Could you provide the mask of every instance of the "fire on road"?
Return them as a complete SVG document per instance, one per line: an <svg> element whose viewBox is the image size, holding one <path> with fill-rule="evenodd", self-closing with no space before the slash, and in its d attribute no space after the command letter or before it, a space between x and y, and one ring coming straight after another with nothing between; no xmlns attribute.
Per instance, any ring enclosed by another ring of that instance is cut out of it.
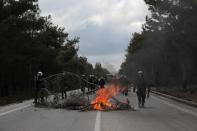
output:
<svg viewBox="0 0 197 131"><path fill-rule="evenodd" d="M153 96L148 100L144 109L137 108L137 99L135 93L129 93L128 97L131 103L131 105L135 107L138 111L112 111L108 112L96 111L81 112L75 111L69 111L61 109L53 109L39 108L35 108L31 106L26 108L13 111L1 116L0 119L0 130L3 131L28 131L54 131L58 130L71 131L126 131L130 130L135 131L139 131L143 130L150 131L156 130L165 131L195 131L197 127L196 123L197 121L197 109L163 98L157 96ZM119 100L124 101L125 97L120 94L118 97Z"/></svg>

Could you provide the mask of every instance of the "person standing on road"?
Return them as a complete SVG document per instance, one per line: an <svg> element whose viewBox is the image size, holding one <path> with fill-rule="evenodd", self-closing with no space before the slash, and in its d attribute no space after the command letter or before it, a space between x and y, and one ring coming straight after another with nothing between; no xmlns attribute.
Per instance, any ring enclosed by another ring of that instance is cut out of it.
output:
<svg viewBox="0 0 197 131"><path fill-rule="evenodd" d="M93 91L94 90L94 85L95 87L94 82L94 75L90 75L89 82L90 86L90 90ZM95 92L91 92L93 93Z"/></svg>
<svg viewBox="0 0 197 131"><path fill-rule="evenodd" d="M105 80L102 76L99 81L100 88L104 88L105 84Z"/></svg>
<svg viewBox="0 0 197 131"><path fill-rule="evenodd" d="M120 78L120 81L121 85L123 88L124 89L122 93L123 93L124 96L128 96L128 93L129 81L126 76L122 75Z"/></svg>
<svg viewBox="0 0 197 131"><path fill-rule="evenodd" d="M41 89L43 85L43 73L42 72L38 72L35 78L36 85L35 90L35 95L34 102L36 105L37 101L39 92Z"/></svg>
<svg viewBox="0 0 197 131"><path fill-rule="evenodd" d="M94 76L93 82L94 84L94 88L95 92L94 90L93 94L94 92L95 94L96 88L98 88L98 84L99 82L97 76Z"/></svg>
<svg viewBox="0 0 197 131"><path fill-rule="evenodd" d="M81 84L81 90L83 94L85 93L86 83L87 79L86 81L86 75L82 75Z"/></svg>
<svg viewBox="0 0 197 131"><path fill-rule="evenodd" d="M140 107L144 107L146 95L147 93L147 98L149 98L150 90L150 89L147 85L146 80L145 82L143 71L138 71L138 76L136 82L134 86L133 92L135 92L137 88L137 90L136 94L137 92L138 102L138 106Z"/></svg>

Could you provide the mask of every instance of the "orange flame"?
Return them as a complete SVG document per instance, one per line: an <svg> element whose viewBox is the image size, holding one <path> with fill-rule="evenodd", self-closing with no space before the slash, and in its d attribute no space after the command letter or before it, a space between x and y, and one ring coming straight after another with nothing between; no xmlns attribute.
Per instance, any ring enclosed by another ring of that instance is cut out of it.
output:
<svg viewBox="0 0 197 131"><path fill-rule="evenodd" d="M117 95L121 92L121 88L120 88L117 86L112 85L109 87L107 87L99 89L96 93L96 98L90 103L93 104L93 108L97 110L105 110L105 108L106 108L110 109L114 107L113 106L112 102L111 104L109 100L113 97Z"/></svg>

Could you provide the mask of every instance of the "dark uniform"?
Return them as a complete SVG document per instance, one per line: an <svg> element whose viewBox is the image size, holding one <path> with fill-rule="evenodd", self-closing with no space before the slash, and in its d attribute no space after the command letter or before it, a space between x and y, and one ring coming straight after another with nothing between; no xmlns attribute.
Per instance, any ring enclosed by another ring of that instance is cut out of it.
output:
<svg viewBox="0 0 197 131"><path fill-rule="evenodd" d="M67 98L67 90L69 87L70 86L66 83L65 83L60 87L61 91L62 99L66 98L65 99ZM64 82L63 80L62 83Z"/></svg>
<svg viewBox="0 0 197 131"><path fill-rule="evenodd" d="M35 79L36 79L36 85L35 94L35 98L34 102L37 103L38 95L41 89L44 88L44 81L42 75L40 75L38 74Z"/></svg>
<svg viewBox="0 0 197 131"><path fill-rule="evenodd" d="M115 87L119 85L119 79L114 76L111 81L111 82Z"/></svg>
<svg viewBox="0 0 197 131"><path fill-rule="evenodd" d="M144 107L145 100L146 96L146 91L148 88L148 95L149 97L150 89L147 85L145 81L143 76L139 76L137 79L136 84L135 82L134 93L137 88L137 93L136 91L138 98L138 106L141 107L141 106Z"/></svg>
<svg viewBox="0 0 197 131"><path fill-rule="evenodd" d="M94 80L93 76L90 76L89 80L90 88L91 91L94 90Z"/></svg>
<svg viewBox="0 0 197 131"><path fill-rule="evenodd" d="M85 75L82 75L81 86L81 90L83 93L84 95L85 91L85 89L87 84L86 80L87 82L86 77Z"/></svg>
<svg viewBox="0 0 197 131"><path fill-rule="evenodd" d="M128 93L129 81L126 76L123 76L120 78L121 86L123 86L124 90L123 91L123 95L128 96Z"/></svg>
<svg viewBox="0 0 197 131"><path fill-rule="evenodd" d="M105 84L105 82L104 78L101 78L99 82L100 88L104 88Z"/></svg>
<svg viewBox="0 0 197 131"><path fill-rule="evenodd" d="M97 87L98 89L99 81L98 79L95 75L94 77L94 89L95 91ZM94 93L95 93L95 92L94 91Z"/></svg>

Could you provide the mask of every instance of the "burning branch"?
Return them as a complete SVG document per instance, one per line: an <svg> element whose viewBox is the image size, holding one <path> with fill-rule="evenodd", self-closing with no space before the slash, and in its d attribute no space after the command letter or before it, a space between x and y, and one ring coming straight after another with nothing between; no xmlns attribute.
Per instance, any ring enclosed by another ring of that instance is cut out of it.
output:
<svg viewBox="0 0 197 131"><path fill-rule="evenodd" d="M103 110L101 111L108 110L119 110L123 109L121 110L128 109L134 109L132 108L131 108L129 100L127 98L127 103L120 102L120 101L115 98L115 96L122 92L125 89L117 86L111 85L111 86L99 89L97 89L96 96L96 98L90 103L92 104L88 105L93 107L93 109L98 110ZM114 104L110 102L110 99L113 99L116 103Z"/></svg>

